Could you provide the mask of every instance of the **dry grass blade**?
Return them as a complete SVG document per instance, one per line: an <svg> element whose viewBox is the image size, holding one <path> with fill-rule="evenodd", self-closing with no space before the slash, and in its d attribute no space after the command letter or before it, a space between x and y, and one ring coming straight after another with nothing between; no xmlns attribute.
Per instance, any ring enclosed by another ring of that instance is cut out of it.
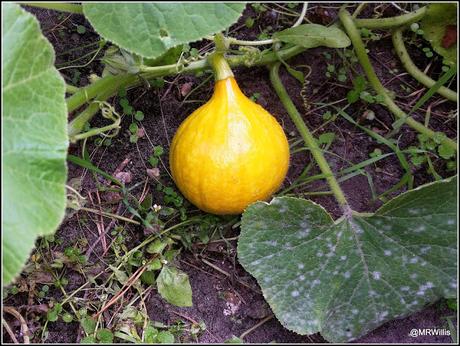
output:
<svg viewBox="0 0 460 346"><path fill-rule="evenodd" d="M96 318L119 300L135 282L139 279L142 274L147 268L148 262L147 264L137 269L128 280L120 291L110 299L110 300L100 311L96 313L93 317Z"/></svg>
<svg viewBox="0 0 460 346"><path fill-rule="evenodd" d="M7 320L2 319L2 324L5 328L7 332L12 340L14 344L19 344L19 343L14 333L9 325L6 321Z"/></svg>
<svg viewBox="0 0 460 346"><path fill-rule="evenodd" d="M241 334L240 339L242 339L251 333L264 324L272 319L273 319L274 315L273 314L266 317L259 322L255 325Z"/></svg>
<svg viewBox="0 0 460 346"><path fill-rule="evenodd" d="M8 306L4 306L2 310L12 315L20 322L21 328L21 334L23 337L24 344L30 344L29 333L29 329L25 320L21 314L15 309L12 307Z"/></svg>

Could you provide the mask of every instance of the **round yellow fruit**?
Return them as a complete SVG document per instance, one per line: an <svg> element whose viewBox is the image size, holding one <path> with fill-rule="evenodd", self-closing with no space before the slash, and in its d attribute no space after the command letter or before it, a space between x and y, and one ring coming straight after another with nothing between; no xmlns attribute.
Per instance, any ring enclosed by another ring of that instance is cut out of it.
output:
<svg viewBox="0 0 460 346"><path fill-rule="evenodd" d="M170 148L170 167L174 181L184 196L192 203L204 211L215 214L239 214L251 203L269 198L281 185L286 175L289 164L289 146L284 131L275 118L260 106L249 99L242 93L233 76L216 82L214 93L210 100L191 114L181 125L175 135Z"/></svg>

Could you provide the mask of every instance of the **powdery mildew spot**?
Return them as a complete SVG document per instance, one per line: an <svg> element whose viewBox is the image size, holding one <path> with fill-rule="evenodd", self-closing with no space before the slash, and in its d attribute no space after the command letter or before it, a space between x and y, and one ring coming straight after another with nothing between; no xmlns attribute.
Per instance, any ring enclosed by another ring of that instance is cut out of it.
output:
<svg viewBox="0 0 460 346"><path fill-rule="evenodd" d="M373 271L375 272L372 272L372 277L373 275L374 280L380 280L381 274L381 273L377 271Z"/></svg>

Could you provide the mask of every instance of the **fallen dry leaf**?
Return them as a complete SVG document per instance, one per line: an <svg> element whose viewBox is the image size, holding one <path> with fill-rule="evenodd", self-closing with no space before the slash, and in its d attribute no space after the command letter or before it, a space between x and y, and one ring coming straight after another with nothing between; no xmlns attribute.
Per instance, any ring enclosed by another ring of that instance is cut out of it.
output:
<svg viewBox="0 0 460 346"><path fill-rule="evenodd" d="M193 83L192 82L188 82L181 85L180 90L180 94L181 92L182 97L184 97L190 92L193 85Z"/></svg>
<svg viewBox="0 0 460 346"><path fill-rule="evenodd" d="M157 167L153 168L150 168L146 170L147 174L150 178L155 179L159 177L160 176L160 172L159 168L155 168Z"/></svg>
<svg viewBox="0 0 460 346"><path fill-rule="evenodd" d="M132 174L129 172L117 172L119 173L115 174L115 178L117 179L124 184L129 183L132 181Z"/></svg>

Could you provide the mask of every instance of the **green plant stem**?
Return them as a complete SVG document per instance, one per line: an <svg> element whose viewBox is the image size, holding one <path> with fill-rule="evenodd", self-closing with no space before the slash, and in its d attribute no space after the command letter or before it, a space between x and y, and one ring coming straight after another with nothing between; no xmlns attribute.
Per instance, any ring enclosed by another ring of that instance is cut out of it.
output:
<svg viewBox="0 0 460 346"><path fill-rule="evenodd" d="M364 44L351 16L343 7L339 12L340 19L354 47L356 55L366 75L369 82L377 94L382 96L384 100L384 103L387 107L395 116L395 117L404 119L405 123L420 133L424 134L430 138L433 139L436 133L417 121L410 117L396 105L380 81L375 72L366 51ZM457 151L457 142L447 138L442 142L444 143L456 151Z"/></svg>
<svg viewBox="0 0 460 346"><path fill-rule="evenodd" d="M397 27L409 24L418 21L426 14L427 7L425 6L413 12L398 16L385 18L375 19L355 19L355 23L357 27L364 27L368 29L385 29Z"/></svg>
<svg viewBox="0 0 460 346"><path fill-rule="evenodd" d="M415 65L411 59L409 54L406 49L403 38L403 34L404 28L402 27L394 30L392 34L392 38L394 47L403 65L407 72L419 82L428 88L431 88L436 82L423 72ZM458 96L456 92L446 87L442 86L436 91L441 95L450 101L457 102Z"/></svg>
<svg viewBox="0 0 460 346"><path fill-rule="evenodd" d="M72 94L76 93L79 89L78 87L72 85L66 84L66 93Z"/></svg>
<svg viewBox="0 0 460 346"><path fill-rule="evenodd" d="M140 78L136 75L131 74L113 75L104 77L85 87L81 88L74 94L67 99L68 112L70 113L96 97L100 101L104 101L116 93L120 87L130 88L142 84L142 80L149 80L154 78L183 73L194 73L212 69L206 58L191 63L181 69L178 64L167 65L155 67L145 67L141 68ZM73 137L82 131L85 123L91 120L94 115L98 112L99 108L97 104L92 104L74 118L69 125L68 130L69 136ZM248 63L246 56L229 56L226 60L231 67L241 66L242 65L255 66L266 65L279 59L273 51L269 53L262 54L258 60L253 63ZM278 54L284 59L288 59L304 51L305 48L298 46L293 46L279 51Z"/></svg>
<svg viewBox="0 0 460 346"><path fill-rule="evenodd" d="M237 39L237 38L230 37L228 38L227 39L229 44L234 45L252 46L256 46L267 45L273 44L274 40L273 39L259 40L254 41L244 40Z"/></svg>
<svg viewBox="0 0 460 346"><path fill-rule="evenodd" d="M82 131L84 127L86 122L87 122L99 111L100 107L97 102L93 102L82 112L77 116L69 123L68 130L68 134L71 139L76 136ZM104 101L108 99L117 89L113 88L114 89L110 88L102 93L96 97L95 101Z"/></svg>
<svg viewBox="0 0 460 346"><path fill-rule="evenodd" d="M68 112L71 112L93 98L101 92L116 83L126 84L128 87L136 85L138 80L136 75L128 74L123 74L119 75L112 75L101 78L88 86L83 88L78 92L67 99ZM181 69L179 64L175 64L153 67L141 67L141 77L146 80L159 77L163 77L180 73L194 73L205 70L211 69L206 58L191 63ZM303 52L305 48L298 46L294 46L279 51L278 53L283 59L287 59ZM255 61L253 65L260 66L279 60L274 52L271 52L266 54L262 54L259 60ZM227 61L231 67L234 67L247 64L246 57L238 55L239 56L228 56Z"/></svg>
<svg viewBox="0 0 460 346"><path fill-rule="evenodd" d="M127 82L133 82L138 78L134 75L124 74L126 75L110 75L102 78L94 82L87 86L82 88L77 92L67 99L67 104L68 112L71 113L72 112L104 91L114 89L115 91L118 89L118 85Z"/></svg>
<svg viewBox="0 0 460 346"><path fill-rule="evenodd" d="M361 2L353 13L352 16L353 19L357 19L356 18L364 9L367 5L367 3L365 2L362 3Z"/></svg>
<svg viewBox="0 0 460 346"><path fill-rule="evenodd" d="M208 57L208 61L211 66L212 66L214 73L215 77L215 81L225 80L226 79L231 77L235 77L229 65L225 59L223 53L221 53L216 51Z"/></svg>
<svg viewBox="0 0 460 346"><path fill-rule="evenodd" d="M19 3L22 5L41 8L66 12L77 14L83 14L83 12L82 5L67 3L61 3L57 2L47 3L25 2L27 3Z"/></svg>
<svg viewBox="0 0 460 346"><path fill-rule="evenodd" d="M98 128L94 128L82 134L78 134L70 138L71 142L75 142L79 140L87 138L101 134L106 133L109 131L120 128L120 118L119 120L115 122L112 124L102 127Z"/></svg>
<svg viewBox="0 0 460 346"><path fill-rule="evenodd" d="M75 315L76 316L78 316L78 313L74 305L71 301L66 299L71 308ZM59 285L59 287L64 296L64 298L67 298L68 296L63 286L61 285Z"/></svg>
<svg viewBox="0 0 460 346"><path fill-rule="evenodd" d="M276 41L273 39L259 40L255 41L241 40L231 37L229 37L226 39L229 45L233 44L238 45L252 46L269 45L274 43ZM303 5L301 12L298 19L297 20L292 26L292 27L296 27L302 24L303 21L305 17L308 7L308 2L304 2Z"/></svg>
<svg viewBox="0 0 460 346"><path fill-rule="evenodd" d="M270 80L277 94L306 144L310 148L311 152L321 171L325 176L332 191L339 204L342 208L346 207L348 204L343 192L334 176L332 171L321 150L318 145L316 140L309 130L286 90L279 77L279 71L280 63L278 62L270 65Z"/></svg>

